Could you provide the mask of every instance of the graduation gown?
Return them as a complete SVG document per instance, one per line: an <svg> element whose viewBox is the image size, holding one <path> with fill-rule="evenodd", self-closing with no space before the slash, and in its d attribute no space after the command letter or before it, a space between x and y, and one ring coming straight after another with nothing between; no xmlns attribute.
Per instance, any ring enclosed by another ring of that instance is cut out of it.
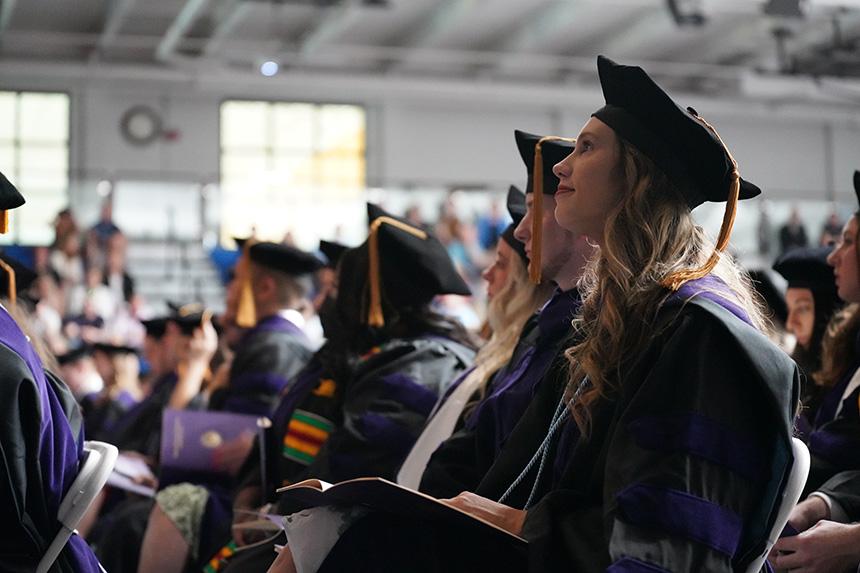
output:
<svg viewBox="0 0 860 573"><path fill-rule="evenodd" d="M0 483L0 513L3 517L3 533L0 537L0 570L16 573L33 571L61 526L56 518L59 505L77 475L83 452L82 419L72 394L60 380L43 370L41 362L26 337L5 309L0 308L0 419L0 452L2 456L4 476ZM78 535L72 535L51 571L83 573L99 571L98 562L86 543Z"/></svg>
<svg viewBox="0 0 860 573"><path fill-rule="evenodd" d="M310 359L313 353L310 342L300 328L285 318L276 314L260 320L255 327L245 333L239 344L229 374L229 382L226 388L216 391L210 399L210 409L265 416L269 416L277 404L279 396L295 376Z"/></svg>
<svg viewBox="0 0 860 573"><path fill-rule="evenodd" d="M860 385L849 392L849 384L858 374L858 368L860 361L856 361L854 366L849 369L838 384L828 390L822 399L813 428L808 434L807 441L811 456L810 474L804 490L805 494L813 491L840 472L852 470L860 470L860 405ZM860 339L855 344L856 356L860 357Z"/></svg>
<svg viewBox="0 0 860 573"><path fill-rule="evenodd" d="M846 471L836 475L816 490L827 495L840 505L846 514L849 522L855 522L860 521L860 471Z"/></svg>
<svg viewBox="0 0 860 573"><path fill-rule="evenodd" d="M443 498L452 497L463 491L474 491L504 446L511 432L532 400L539 384L551 370L566 372L569 366L562 353L570 344L568 337L571 321L581 302L578 291L573 289L569 291L557 291L537 314L526 323L510 360L492 379L488 393L467 419L463 429L455 433L434 452L421 479L420 490L433 496Z"/></svg>
<svg viewBox="0 0 860 573"><path fill-rule="evenodd" d="M270 492L276 487L310 478L318 478L331 483L362 476L378 476L393 480L397 470L420 433L433 407L455 379L471 366L475 352L461 344L440 336L427 335L423 337L391 340L372 350L356 362L347 381L337 381L325 374L318 364L311 363L284 397L274 417L271 448L267 462L275 468L268 481ZM258 551L261 562L271 563L273 554L270 543ZM248 564L230 562L224 571L244 571ZM250 470L249 479L254 480L260 471ZM245 552L243 559L256 557Z"/></svg>
<svg viewBox="0 0 860 573"><path fill-rule="evenodd" d="M178 379L176 372L171 372L160 377L156 380L150 393L144 399L128 410L124 416L107 429L111 439L107 439L121 450L129 450L137 452L155 459L159 458L161 435L162 417L163 411L167 406ZM200 408L203 404L198 400L189 406L193 408Z"/></svg>
<svg viewBox="0 0 860 573"><path fill-rule="evenodd" d="M529 507L522 535L529 541L528 554L518 562L507 547L509 561L499 570L547 572L558 571L592 572L737 571L763 548L791 463L790 436L799 383L796 367L787 356L725 306L699 296L683 305L666 305L659 314L649 347L622 367L618 385L594 406L590 434L583 438L569 419L554 444L537 489L537 503ZM567 382L566 376L540 384L534 399L475 493L497 500L517 478L544 439ZM367 570L389 571L390 548L352 542L369 536L359 521L342 537L320 571L338 571L360 556ZM445 556L446 571L469 570L459 564L475 562L474 553L495 555L497 550L448 537L447 544L434 546L434 551ZM411 552L415 571L431 571L438 561L422 542L393 550L400 556ZM536 479L532 470L505 502L522 509ZM431 523L429 537L435 540L446 533ZM412 524L411 537L421 538L422 524Z"/></svg>

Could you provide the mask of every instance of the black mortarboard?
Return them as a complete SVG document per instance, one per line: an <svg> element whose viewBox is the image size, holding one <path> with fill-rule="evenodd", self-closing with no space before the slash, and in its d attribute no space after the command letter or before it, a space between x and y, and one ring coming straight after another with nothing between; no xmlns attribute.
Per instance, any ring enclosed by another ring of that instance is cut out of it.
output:
<svg viewBox="0 0 860 573"><path fill-rule="evenodd" d="M770 275L768 270L763 270L756 269L748 271L753 287L766 304L773 312L774 316L783 324L787 321L788 311L783 291L775 285Z"/></svg>
<svg viewBox="0 0 860 573"><path fill-rule="evenodd" d="M682 109L639 67L620 65L603 56L598 56L598 70L606 105L593 114L655 163L681 191L691 209L705 202L724 202L728 200L733 168L732 160L716 133L704 124L692 108ZM740 184L739 199L753 198L761 193L758 187L741 179Z"/></svg>
<svg viewBox="0 0 860 573"><path fill-rule="evenodd" d="M833 269L827 262L827 257L832 251L832 247L817 247L813 248L801 248L793 249L782 255L773 265L773 269L786 279L790 288L805 288L835 294L837 289Z"/></svg>
<svg viewBox="0 0 860 573"><path fill-rule="evenodd" d="M254 244L248 249L250 260L254 263L270 269L294 276L299 276L314 272L323 266L322 262L312 254L287 245L269 242L259 242Z"/></svg>
<svg viewBox="0 0 860 573"><path fill-rule="evenodd" d="M30 288L38 276L32 269L16 260L5 255L0 254L0 297L6 298L12 301Z"/></svg>
<svg viewBox="0 0 860 573"><path fill-rule="evenodd" d="M727 203L723 221L714 251L705 263L698 268L676 271L663 279L662 285L674 291L687 281L707 276L718 262L720 254L727 248L736 213L738 200L755 197L761 192L758 187L740 178L737 164L714 128L698 115L693 108L681 109L640 67L620 65L603 56L598 56L598 72L606 103L592 115L613 129L619 137L627 141L652 160L678 188L691 210L705 201Z"/></svg>
<svg viewBox="0 0 860 573"><path fill-rule="evenodd" d="M320 240L319 245L319 250L327 259L327 266L331 268L336 268L342 254L347 251L349 247L333 241Z"/></svg>
<svg viewBox="0 0 860 573"><path fill-rule="evenodd" d="M9 223L8 211L22 206L25 202L24 198L13 184L0 172L0 234L8 232Z"/></svg>
<svg viewBox="0 0 860 573"><path fill-rule="evenodd" d="M507 198L507 209L513 221L503 232L501 236L504 241L515 251L526 264L528 264L528 258L525 252L525 245L514 237L514 231L524 217L526 212L525 194L512 184L509 188Z"/></svg>
<svg viewBox="0 0 860 573"><path fill-rule="evenodd" d="M212 312L199 303L192 303L181 305L169 301L167 304L171 311L171 315L166 319L177 324L184 335L192 335L195 329L199 328L206 318L211 318Z"/></svg>
<svg viewBox="0 0 860 573"><path fill-rule="evenodd" d="M515 129L515 138L521 157L527 168L528 178L526 194L534 193L533 202L533 209L537 212L542 212L543 195L554 195L557 190L559 181L553 172L554 165L565 159L575 148L575 140L552 136L540 136ZM542 221L542 216L537 216L532 219L531 239L532 245L529 263L529 272L532 282L538 285L541 281Z"/></svg>
<svg viewBox="0 0 860 573"><path fill-rule="evenodd" d="M246 242L248 241L249 237L244 238L234 237L233 238L238 250L242 250L243 249Z"/></svg>
<svg viewBox="0 0 860 573"><path fill-rule="evenodd" d="M92 351L100 351L110 355L129 354L137 354L138 349L127 345L117 344L106 342L98 342L92 345Z"/></svg>
<svg viewBox="0 0 860 573"><path fill-rule="evenodd" d="M858 202L858 208L857 213L860 213L860 171L855 170L853 177L853 184L855 192Z"/></svg>
<svg viewBox="0 0 860 573"><path fill-rule="evenodd" d="M535 162L536 152L539 142L542 155L541 174L541 180L538 184L541 188L543 194L554 195L557 189L559 181L552 171L554 166L574 151L575 143L571 140L556 138L552 136L546 137L515 129L515 139L521 157L527 168L527 179L526 194L534 192L537 180L535 176Z"/></svg>
<svg viewBox="0 0 860 573"><path fill-rule="evenodd" d="M91 348L86 345L82 345L70 350L63 354L57 356L57 361L60 366L71 364L91 355Z"/></svg>
<svg viewBox="0 0 860 573"><path fill-rule="evenodd" d="M160 339L164 336L168 319L167 317L152 318L154 319L143 320L142 323L148 336L156 339Z"/></svg>
<svg viewBox="0 0 860 573"><path fill-rule="evenodd" d="M370 326L384 326L380 289L385 288L386 297L399 306L427 304L435 295L446 294L471 295L471 291L457 271L446 249L436 237L400 218L395 217L374 204L368 203L367 207L370 229L367 241L360 248L368 249L369 269L368 278L370 285L370 303L367 320Z"/></svg>

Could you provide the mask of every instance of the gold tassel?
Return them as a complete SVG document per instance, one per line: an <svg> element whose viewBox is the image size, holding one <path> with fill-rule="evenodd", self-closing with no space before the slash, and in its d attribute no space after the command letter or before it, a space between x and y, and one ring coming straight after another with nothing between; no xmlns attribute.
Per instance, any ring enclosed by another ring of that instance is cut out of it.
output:
<svg viewBox="0 0 860 573"><path fill-rule="evenodd" d="M8 233L10 225L9 218L9 210L0 210L0 234L4 234Z"/></svg>
<svg viewBox="0 0 860 573"><path fill-rule="evenodd" d="M381 327L385 325L381 299L380 257L378 247L378 232L382 224L388 224L423 240L429 238L425 232L387 216L383 216L376 219L371 223L368 240L369 255L370 304L367 316L367 324L373 327Z"/></svg>
<svg viewBox="0 0 860 573"><path fill-rule="evenodd" d="M9 301L11 305L15 305L17 297L16 286L16 277L15 272L12 267L2 260L0 260L0 268L7 273L7 277L9 293Z"/></svg>
<svg viewBox="0 0 860 573"><path fill-rule="evenodd" d="M707 276L713 269L719 261L722 252L727 248L736 216L740 189L740 177L737 163L714 127L702 118L697 117L707 128L713 132L725 151L732 165L731 180L725 213L714 251L704 265L697 269L688 269L675 272L664 278L661 285L675 292L686 282Z"/></svg>
<svg viewBox="0 0 860 573"><path fill-rule="evenodd" d="M236 273L237 278L240 282L240 291L236 317L236 324L241 328L251 328L255 326L257 322L256 309L253 296L251 271L250 248L256 241L249 238L243 246L243 252L237 265Z"/></svg>
<svg viewBox="0 0 860 573"><path fill-rule="evenodd" d="M531 281L537 285L541 283L542 277L541 269L542 259L542 230L543 208L543 167L542 144L546 141L565 141L575 143L575 139L566 138L555 136L547 136L542 138L536 143L533 167L533 200L532 209L533 213L531 235L532 243L528 268Z"/></svg>

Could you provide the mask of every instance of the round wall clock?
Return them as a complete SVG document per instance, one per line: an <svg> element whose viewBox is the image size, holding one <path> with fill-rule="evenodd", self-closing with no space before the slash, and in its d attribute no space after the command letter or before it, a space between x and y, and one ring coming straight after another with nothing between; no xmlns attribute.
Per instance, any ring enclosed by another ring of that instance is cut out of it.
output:
<svg viewBox="0 0 860 573"><path fill-rule="evenodd" d="M120 129L123 136L129 143L140 146L150 144L162 135L162 120L158 113L151 107L144 105L137 105L126 110L121 119L120 125Z"/></svg>

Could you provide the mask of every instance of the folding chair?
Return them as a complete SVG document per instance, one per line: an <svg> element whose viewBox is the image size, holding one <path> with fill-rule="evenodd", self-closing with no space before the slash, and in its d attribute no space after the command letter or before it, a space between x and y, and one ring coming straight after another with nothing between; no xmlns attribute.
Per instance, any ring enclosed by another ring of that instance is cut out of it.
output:
<svg viewBox="0 0 860 573"><path fill-rule="evenodd" d="M799 499L806 482L810 467L810 454L805 444L797 438L792 438L792 450L794 461L786 486L782 494L782 498L775 522L768 536L764 551L747 568L745 573L759 573L768 555L788 521L789 516Z"/></svg>
<svg viewBox="0 0 860 573"><path fill-rule="evenodd" d="M52 566L83 516L104 485L112 471L118 455L118 451L116 447L110 444L96 441L86 441L83 448L87 455L79 470L77 477L61 502L58 512L58 520L62 526L37 567L36 573L47 573Z"/></svg>

